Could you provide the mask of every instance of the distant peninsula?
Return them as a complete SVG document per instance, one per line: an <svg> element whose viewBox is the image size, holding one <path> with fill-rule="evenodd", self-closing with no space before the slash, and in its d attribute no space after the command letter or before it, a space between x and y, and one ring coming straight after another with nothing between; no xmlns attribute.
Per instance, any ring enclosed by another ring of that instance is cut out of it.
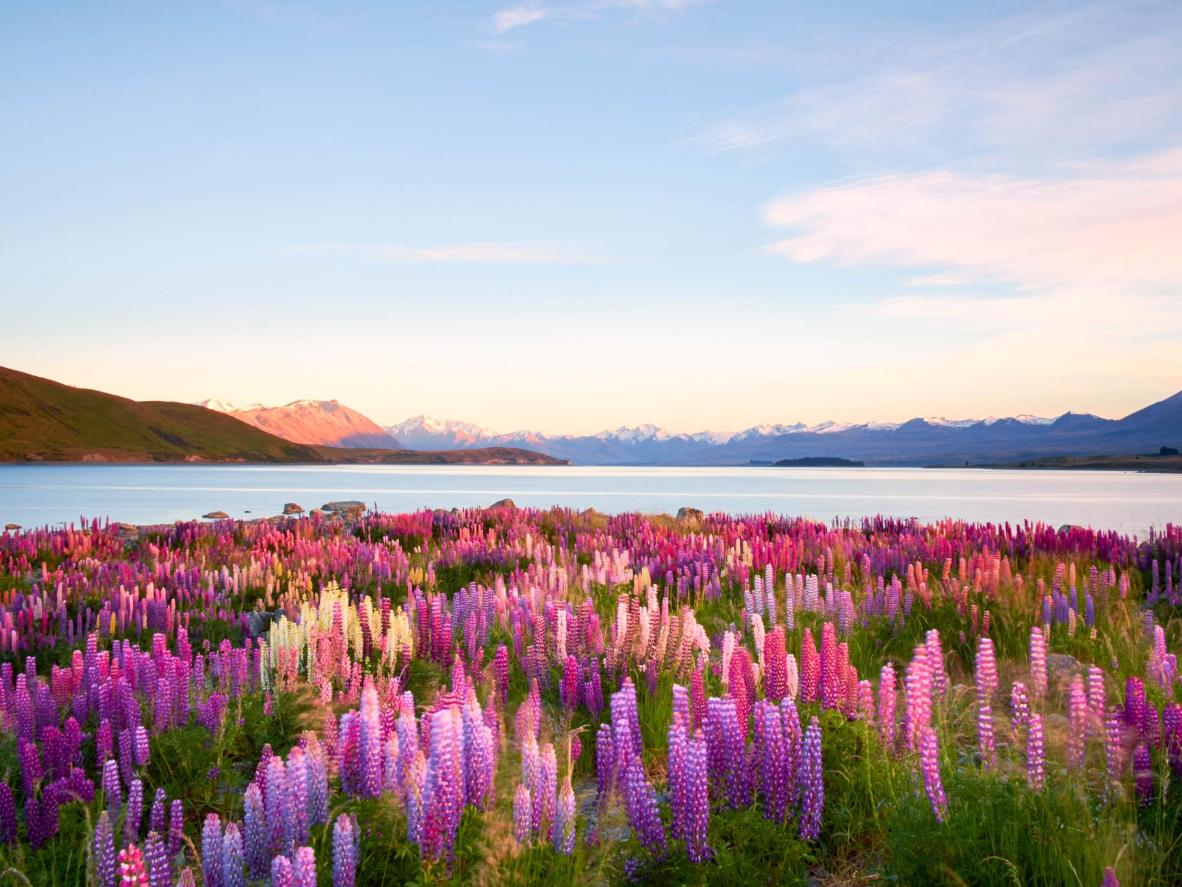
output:
<svg viewBox="0 0 1182 887"><path fill-rule="evenodd" d="M864 462L860 460L853 460L837 457L801 457L782 459L771 463L771 467L864 467Z"/></svg>
<svg viewBox="0 0 1182 887"><path fill-rule="evenodd" d="M1004 469L1057 470L1098 470L1131 471L1153 473L1182 473L1182 456L1175 452L1162 454L1075 456L1062 456L1023 460L1015 463L981 465L977 467Z"/></svg>
<svg viewBox="0 0 1182 887"><path fill-rule="evenodd" d="M372 464L465 464L562 465L566 461L516 447L493 447L455 451L435 451L317 446L288 441L219 412L201 406L165 401L137 401L94 390L77 388L0 366L0 462L191 463Z"/></svg>

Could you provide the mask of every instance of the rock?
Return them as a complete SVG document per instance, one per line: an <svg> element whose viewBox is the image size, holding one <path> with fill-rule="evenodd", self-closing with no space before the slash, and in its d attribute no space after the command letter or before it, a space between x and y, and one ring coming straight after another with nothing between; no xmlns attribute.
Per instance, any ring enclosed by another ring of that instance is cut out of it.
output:
<svg viewBox="0 0 1182 887"><path fill-rule="evenodd" d="M285 613L281 608L274 611L257 610L247 614L247 631L250 637L256 638L267 633L271 624L285 617Z"/></svg>
<svg viewBox="0 0 1182 887"><path fill-rule="evenodd" d="M284 504L282 513L285 515L304 514L304 509L297 503L289 502Z"/></svg>
<svg viewBox="0 0 1182 887"><path fill-rule="evenodd" d="M1070 655L1058 653L1050 653L1047 657L1047 664L1049 679L1055 685L1067 685L1075 675L1083 673L1084 669L1081 663Z"/></svg>
<svg viewBox="0 0 1182 887"><path fill-rule="evenodd" d="M365 512L366 508L364 502L353 500L342 500L328 502L321 506L321 511L349 516L355 514L359 515Z"/></svg>
<svg viewBox="0 0 1182 887"><path fill-rule="evenodd" d="M504 498L493 503L490 507L492 509L498 509L502 508L507 509L516 509L516 506L513 500L509 498Z"/></svg>
<svg viewBox="0 0 1182 887"><path fill-rule="evenodd" d="M203 519L216 520L221 520L228 519L229 515L223 511L213 511L202 515Z"/></svg>
<svg viewBox="0 0 1182 887"><path fill-rule="evenodd" d="M687 521L698 522L704 519L704 514L702 510L690 507L680 507L675 518L680 521Z"/></svg>
<svg viewBox="0 0 1182 887"><path fill-rule="evenodd" d="M5 525L5 531L19 531L22 527L18 524L14 523L9 523Z"/></svg>

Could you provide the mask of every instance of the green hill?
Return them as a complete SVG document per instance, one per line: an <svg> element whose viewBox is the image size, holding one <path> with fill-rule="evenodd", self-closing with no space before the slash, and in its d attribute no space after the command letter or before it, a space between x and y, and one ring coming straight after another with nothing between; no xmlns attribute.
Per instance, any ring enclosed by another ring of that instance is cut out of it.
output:
<svg viewBox="0 0 1182 887"><path fill-rule="evenodd" d="M0 461L163 461L324 462L328 460L313 448L291 443L207 408L172 402L139 402L97 391L72 387L0 366Z"/></svg>

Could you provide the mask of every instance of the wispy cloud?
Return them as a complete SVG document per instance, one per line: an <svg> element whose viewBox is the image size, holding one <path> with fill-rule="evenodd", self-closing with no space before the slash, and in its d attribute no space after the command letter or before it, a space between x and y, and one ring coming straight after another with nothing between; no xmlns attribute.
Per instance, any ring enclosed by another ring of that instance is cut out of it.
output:
<svg viewBox="0 0 1182 887"><path fill-rule="evenodd" d="M554 4L535 2L525 2L501 9L493 15L492 28L495 33L502 34L514 29L525 27L546 20L563 22L579 19L592 19L607 11L616 10L630 10L638 12L677 12L692 6L708 3L713 0L573 0L573 2Z"/></svg>
<svg viewBox="0 0 1182 887"><path fill-rule="evenodd" d="M1177 243L1182 228L1182 148L1131 161L1097 164L1071 177L1049 179L996 175L972 175L941 171L881 176L818 189L772 201L764 210L765 222L795 232L766 248L799 263L828 259L846 265L878 265L953 272L968 278L1005 282L1022 289L1080 286L1120 288L1182 287L1182 252Z"/></svg>
<svg viewBox="0 0 1182 887"><path fill-rule="evenodd" d="M1176 50L1182 35L1182 5L1152 2L1134 7L1128 4L1085 6L1060 15L1028 14L935 43L900 35L896 52L887 60L854 68L712 125L690 140L708 152L745 151L804 141L819 143L861 164L887 163L896 167L974 160L1007 161L1013 169L1118 150L1137 150L1182 132L1182 54Z"/></svg>
<svg viewBox="0 0 1182 887"><path fill-rule="evenodd" d="M327 243L295 248L296 252L323 254L349 255L387 262L427 262L507 265L518 264L593 264L603 262L604 258L580 244L538 241L488 241L484 242L468 242L430 246L416 246L402 243L372 244Z"/></svg>

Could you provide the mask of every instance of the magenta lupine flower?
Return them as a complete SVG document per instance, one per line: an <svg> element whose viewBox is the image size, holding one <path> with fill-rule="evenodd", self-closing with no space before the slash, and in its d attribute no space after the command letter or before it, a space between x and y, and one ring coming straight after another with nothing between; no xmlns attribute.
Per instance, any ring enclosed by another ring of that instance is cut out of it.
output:
<svg viewBox="0 0 1182 887"><path fill-rule="evenodd" d="M1146 807L1152 800L1154 788L1154 782L1149 748L1146 744L1140 743L1134 748L1133 759L1134 783L1139 804Z"/></svg>
<svg viewBox="0 0 1182 887"><path fill-rule="evenodd" d="M786 660L787 654L784 627L777 624L764 639L764 686L765 698L776 703L788 693L787 681Z"/></svg>
<svg viewBox="0 0 1182 887"><path fill-rule="evenodd" d="M146 767L150 760L150 753L149 736L147 730L142 726L136 726L134 736L134 760L137 767Z"/></svg>
<svg viewBox="0 0 1182 887"><path fill-rule="evenodd" d="M104 764L102 786L105 795L108 814L112 820L117 819L120 814L122 806L122 787L118 767L114 759L108 757Z"/></svg>
<svg viewBox="0 0 1182 887"><path fill-rule="evenodd" d="M801 699L805 702L814 702L820 698L820 675L821 669L820 656L818 652L810 629L805 628L802 637L800 665L800 691Z"/></svg>
<svg viewBox="0 0 1182 887"><path fill-rule="evenodd" d="M908 747L914 751L918 750L919 736L923 727L930 725L931 717L932 686L926 646L917 646L911 661L906 668L904 679L905 709Z"/></svg>
<svg viewBox="0 0 1182 887"><path fill-rule="evenodd" d="M223 887L245 887L245 881L243 872L244 864L244 857L242 839L238 825L232 821L226 825L223 837Z"/></svg>
<svg viewBox="0 0 1182 887"><path fill-rule="evenodd" d="M1067 746L1067 762L1070 767L1081 770L1084 766L1086 757L1086 742L1088 730L1089 710L1082 676L1076 674L1070 685L1068 699L1069 721L1069 732Z"/></svg>
<svg viewBox="0 0 1182 887"><path fill-rule="evenodd" d="M136 845L130 844L118 853L118 867L120 887L150 887L142 853Z"/></svg>
<svg viewBox="0 0 1182 887"><path fill-rule="evenodd" d="M285 856L280 855L273 858L271 865L271 887L293 887L294 883L293 878L293 870L290 860Z"/></svg>
<svg viewBox="0 0 1182 887"><path fill-rule="evenodd" d="M837 643L834 624L830 622L825 622L822 627L822 636L820 654L820 694L822 707L826 709L836 708L840 700L841 690L841 677L838 666Z"/></svg>
<svg viewBox="0 0 1182 887"><path fill-rule="evenodd" d="M578 660L573 654L569 654L564 661L563 674L559 687L561 704L569 711L577 707L579 702L580 670Z"/></svg>
<svg viewBox="0 0 1182 887"><path fill-rule="evenodd" d="M1041 792L1045 783L1044 739L1042 717L1038 712L1032 712L1029 716L1026 749L1026 765L1028 786L1033 790Z"/></svg>
<svg viewBox="0 0 1182 887"><path fill-rule="evenodd" d="M164 840L159 832L150 831L145 843L144 854L150 887L172 887L171 869Z"/></svg>
<svg viewBox="0 0 1182 887"><path fill-rule="evenodd" d="M920 765L925 792L928 798L935 818L938 823L943 823L947 817L948 811L947 798L942 785L939 767L939 751L938 738L935 730L929 726L925 726L922 731L920 742Z"/></svg>
<svg viewBox="0 0 1182 887"><path fill-rule="evenodd" d="M1101 887L1120 887L1120 883L1113 867L1109 866L1104 869Z"/></svg>
<svg viewBox="0 0 1182 887"><path fill-rule="evenodd" d="M316 862L313 848L306 846L301 846L295 850L292 860L292 887L317 887Z"/></svg>
<svg viewBox="0 0 1182 887"><path fill-rule="evenodd" d="M1028 726L1030 715L1030 707L1025 685L1021 682L1014 681L1011 690L1011 709L1013 726L1018 730L1024 729Z"/></svg>
<svg viewBox="0 0 1182 887"><path fill-rule="evenodd" d="M355 826L350 816L341 813L335 822L333 832L333 887L354 887L356 878L357 856L354 830Z"/></svg>
<svg viewBox="0 0 1182 887"><path fill-rule="evenodd" d="M814 715L805 731L797 777L797 787L800 798L800 811L798 831L802 840L811 841L819 838L824 805L823 765L822 756L822 731L818 720Z"/></svg>
<svg viewBox="0 0 1182 887"><path fill-rule="evenodd" d="M93 840L93 857L95 861L97 879L100 887L115 887L117 875L116 853L113 830L108 812L104 809L100 814L95 830Z"/></svg>
<svg viewBox="0 0 1182 887"><path fill-rule="evenodd" d="M878 722L879 734L884 745L890 748L895 744L896 692L896 674L892 665L888 663L881 668L878 701Z"/></svg>
<svg viewBox="0 0 1182 887"><path fill-rule="evenodd" d="M1103 722L1107 712L1107 707L1104 671L1096 666L1090 666L1088 671L1087 688L1088 704L1091 716L1089 726L1089 731L1098 732L1100 726Z"/></svg>
<svg viewBox="0 0 1182 887"><path fill-rule="evenodd" d="M691 709L693 716L692 722L688 725L686 729L699 729L704 725L706 716L707 706L706 700L704 670L700 665L691 675L690 688Z"/></svg>
<svg viewBox="0 0 1182 887"><path fill-rule="evenodd" d="M927 630L925 637L925 647L929 673L932 684L932 693L943 694L947 688L947 677L944 666L941 638L938 629Z"/></svg>
<svg viewBox="0 0 1182 887"><path fill-rule="evenodd" d="M142 823L143 803L143 783L138 777L133 779L129 790L124 821L124 838L127 843L134 843L138 838Z"/></svg>
<svg viewBox="0 0 1182 887"><path fill-rule="evenodd" d="M1030 688L1034 698L1042 698L1046 693L1048 682L1048 677L1046 653L1046 638L1040 625L1031 626L1029 650L1030 670Z"/></svg>
<svg viewBox="0 0 1182 887"><path fill-rule="evenodd" d="M533 836L532 813L533 806L529 788L523 782L517 785L514 797L513 810L513 822L515 839L522 844L529 843Z"/></svg>
<svg viewBox="0 0 1182 887"><path fill-rule="evenodd" d="M206 887L224 887L223 880L224 865L223 854L223 837L220 819L217 814L209 813L206 818L202 832L202 870Z"/></svg>

